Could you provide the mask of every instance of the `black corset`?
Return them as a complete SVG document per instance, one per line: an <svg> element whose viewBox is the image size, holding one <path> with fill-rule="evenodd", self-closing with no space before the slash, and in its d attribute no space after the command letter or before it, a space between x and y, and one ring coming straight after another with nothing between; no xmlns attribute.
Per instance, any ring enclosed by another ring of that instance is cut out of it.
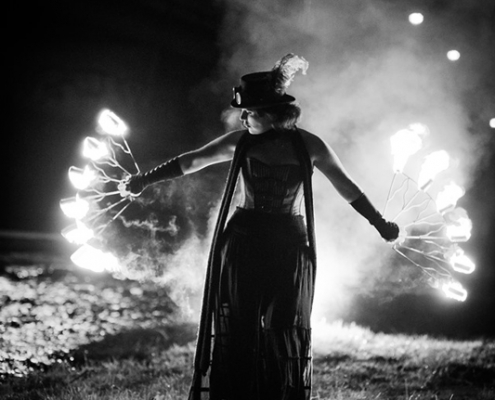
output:
<svg viewBox="0 0 495 400"><path fill-rule="evenodd" d="M300 166L295 164L269 165L262 162L254 158L246 158L242 166L242 174L244 198L242 207L248 209L252 209L263 212L271 213L299 215L303 196L303 178Z"/></svg>

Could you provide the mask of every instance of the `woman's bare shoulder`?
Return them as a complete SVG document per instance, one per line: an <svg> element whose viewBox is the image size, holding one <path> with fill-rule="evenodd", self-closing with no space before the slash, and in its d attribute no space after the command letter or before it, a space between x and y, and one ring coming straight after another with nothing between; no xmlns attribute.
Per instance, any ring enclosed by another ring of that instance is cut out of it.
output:
<svg viewBox="0 0 495 400"><path fill-rule="evenodd" d="M325 151L328 147L324 140L319 137L319 136L308 131L300 128L298 128L299 131L303 140L306 145L309 154L313 158L323 151Z"/></svg>

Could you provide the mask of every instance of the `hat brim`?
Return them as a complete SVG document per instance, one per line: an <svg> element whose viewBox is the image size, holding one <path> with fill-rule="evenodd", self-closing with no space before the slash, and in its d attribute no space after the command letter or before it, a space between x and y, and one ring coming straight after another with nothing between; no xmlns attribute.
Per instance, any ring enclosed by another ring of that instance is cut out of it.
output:
<svg viewBox="0 0 495 400"><path fill-rule="evenodd" d="M267 101L263 101L251 102L247 101L243 102L242 100L240 104L234 99L232 100L230 104L233 108L244 109L258 109L265 108L278 105L290 103L294 102L296 99L292 95L285 94L280 97L276 99L271 99Z"/></svg>

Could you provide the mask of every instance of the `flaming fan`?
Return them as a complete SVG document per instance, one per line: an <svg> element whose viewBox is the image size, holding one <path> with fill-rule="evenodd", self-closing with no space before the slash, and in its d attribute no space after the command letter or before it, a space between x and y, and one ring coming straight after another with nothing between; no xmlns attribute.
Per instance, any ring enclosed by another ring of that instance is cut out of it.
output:
<svg viewBox="0 0 495 400"><path fill-rule="evenodd" d="M119 217L132 202L132 197L128 194L122 194L122 186L131 174L141 172L124 136L127 131L127 126L119 117L109 110L104 110L98 115L96 132L103 138L86 137L83 142L82 156L90 162L82 168L73 166L69 168L68 175L72 184L77 191L74 197L67 198L60 200L60 206L64 214L75 221L61 232L69 242L80 246L70 258L78 266L96 271L118 271L118 259L110 253L104 251L97 248L99 237L110 223Z"/></svg>
<svg viewBox="0 0 495 400"><path fill-rule="evenodd" d="M464 302L468 293L454 276L459 273L468 275L474 271L475 266L458 244L470 239L472 224L465 209L456 206L458 199L464 195L464 190L454 182L449 183L434 197L428 192L438 174L448 169L450 162L449 154L443 150L435 151L426 156L420 168L418 178L414 180L404 173L404 168L410 157L417 153L422 148L422 137L429 131L425 125L413 124L390 137L391 148L394 161L393 168L394 174L388 194L384 212L395 217L388 217L398 223L401 228L400 236L393 245L393 249L427 275L429 284L434 288L442 290L447 297Z"/></svg>

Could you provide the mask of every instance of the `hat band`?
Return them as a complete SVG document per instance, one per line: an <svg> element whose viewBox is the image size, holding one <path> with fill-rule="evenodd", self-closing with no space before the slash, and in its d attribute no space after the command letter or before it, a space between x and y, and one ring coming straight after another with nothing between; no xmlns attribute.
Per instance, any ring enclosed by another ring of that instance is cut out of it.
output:
<svg viewBox="0 0 495 400"><path fill-rule="evenodd" d="M235 103L239 106L243 104L259 103L263 103L266 101L275 101L281 99L283 96L277 93L270 93L263 96L254 96L245 91L242 86L237 86L233 88L233 99Z"/></svg>

